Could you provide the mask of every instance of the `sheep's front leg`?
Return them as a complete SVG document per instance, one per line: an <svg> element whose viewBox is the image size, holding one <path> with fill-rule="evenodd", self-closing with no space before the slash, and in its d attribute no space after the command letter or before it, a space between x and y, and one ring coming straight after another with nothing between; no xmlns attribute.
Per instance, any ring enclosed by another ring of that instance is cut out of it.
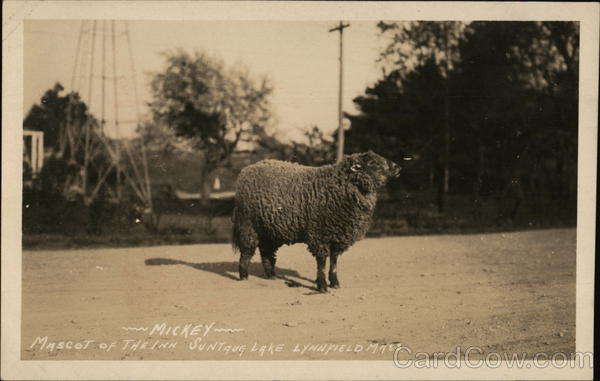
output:
<svg viewBox="0 0 600 381"><path fill-rule="evenodd" d="M340 285L337 276L337 262L338 254L333 252L332 251L330 258L329 279L331 288L340 288Z"/></svg>
<svg viewBox="0 0 600 381"><path fill-rule="evenodd" d="M319 243L318 240L312 240L308 242L308 248L309 250L315 258L317 263L317 276L316 280L317 290L320 292L327 292L327 285L325 273L326 264L327 258L330 253L330 248L326 245Z"/></svg>
<svg viewBox="0 0 600 381"><path fill-rule="evenodd" d="M320 292L327 292L327 284L325 274L326 263L327 257L325 256L316 256L317 266L317 280L316 278L317 290Z"/></svg>
<svg viewBox="0 0 600 381"><path fill-rule="evenodd" d="M266 278L269 279L274 279L276 278L275 267L276 258L275 254L263 254L261 251L261 260L265 273Z"/></svg>

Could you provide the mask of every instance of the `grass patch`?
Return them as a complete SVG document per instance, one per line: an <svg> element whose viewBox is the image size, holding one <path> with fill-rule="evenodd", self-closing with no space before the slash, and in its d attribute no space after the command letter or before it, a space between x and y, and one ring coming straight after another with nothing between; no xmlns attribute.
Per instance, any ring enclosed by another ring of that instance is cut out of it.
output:
<svg viewBox="0 0 600 381"><path fill-rule="evenodd" d="M447 213L438 213L433 203L425 201L425 197L417 198L413 196L392 200L379 200L371 228L367 234L368 237L377 237L432 234L463 234L566 227L576 226L576 213L567 208L561 209L558 205L550 204L535 208L529 205L521 205L515 214L508 217L494 199L481 200L475 203L464 197L448 197ZM119 228L116 224L104 223L101 234L88 234L81 231L44 233L36 232L23 233L23 248L31 250L145 246L209 243L231 243L231 217L224 212L231 210L230 205L224 204L219 213L212 213L213 218L207 218L205 212L196 205L180 205L162 214L158 231L153 234L149 232L140 224L124 229Z"/></svg>

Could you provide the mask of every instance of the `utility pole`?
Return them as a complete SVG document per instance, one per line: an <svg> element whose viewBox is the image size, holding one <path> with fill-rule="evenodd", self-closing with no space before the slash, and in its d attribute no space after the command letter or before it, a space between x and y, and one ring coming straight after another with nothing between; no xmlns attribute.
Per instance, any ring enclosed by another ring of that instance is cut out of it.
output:
<svg viewBox="0 0 600 381"><path fill-rule="evenodd" d="M338 132L338 140L336 162L341 162L343 158L344 148L344 141L343 118L342 104L343 84L343 30L351 25L349 24L344 24L341 20L339 25L329 30L329 32L339 31L340 33L339 68L339 94L338 115L339 119Z"/></svg>

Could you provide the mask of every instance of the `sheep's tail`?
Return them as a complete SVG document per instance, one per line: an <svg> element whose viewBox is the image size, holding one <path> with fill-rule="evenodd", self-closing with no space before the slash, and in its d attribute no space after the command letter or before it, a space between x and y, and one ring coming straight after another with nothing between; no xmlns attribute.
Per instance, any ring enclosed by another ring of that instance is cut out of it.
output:
<svg viewBox="0 0 600 381"><path fill-rule="evenodd" d="M233 228L232 229L232 246L233 250L235 253L240 252L240 246L239 241L240 243L239 228L239 219L236 214L237 209L238 208L234 207L232 217Z"/></svg>

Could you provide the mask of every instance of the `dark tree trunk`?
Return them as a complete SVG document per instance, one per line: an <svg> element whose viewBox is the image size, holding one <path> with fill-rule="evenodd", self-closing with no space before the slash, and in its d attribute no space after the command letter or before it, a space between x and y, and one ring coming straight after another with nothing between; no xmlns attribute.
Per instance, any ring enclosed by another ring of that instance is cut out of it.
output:
<svg viewBox="0 0 600 381"><path fill-rule="evenodd" d="M448 78L446 78L444 82L445 93L444 96L444 105L445 109L444 112L443 137L443 181L443 196L445 200L449 189L449 172L450 150L450 125L449 117L450 119L449 102L449 91Z"/></svg>
<svg viewBox="0 0 600 381"><path fill-rule="evenodd" d="M475 207L475 212L478 217L481 215L481 207L482 209L481 200L481 190L483 179L484 157L484 150L481 142L478 142L477 153L477 161L476 174L475 179L473 185L473 200Z"/></svg>
<svg viewBox="0 0 600 381"><path fill-rule="evenodd" d="M440 155L437 155L435 162L435 174L434 178L436 187L436 201L439 213L444 213L446 204L445 179L444 173L445 173L444 166L441 160Z"/></svg>
<svg viewBox="0 0 600 381"><path fill-rule="evenodd" d="M201 172L200 200L201 206L207 208L210 204L210 196L212 188L212 174L214 170L213 165L205 164L202 169Z"/></svg>
<svg viewBox="0 0 600 381"><path fill-rule="evenodd" d="M446 57L445 64L444 94L444 111L443 134L443 153L442 160L443 170L442 191L438 196L441 199L437 202L441 213L443 212L446 202L449 186L450 141L450 103L449 88L450 54L448 45L449 41L449 23L443 23L444 29L443 47L445 56Z"/></svg>

